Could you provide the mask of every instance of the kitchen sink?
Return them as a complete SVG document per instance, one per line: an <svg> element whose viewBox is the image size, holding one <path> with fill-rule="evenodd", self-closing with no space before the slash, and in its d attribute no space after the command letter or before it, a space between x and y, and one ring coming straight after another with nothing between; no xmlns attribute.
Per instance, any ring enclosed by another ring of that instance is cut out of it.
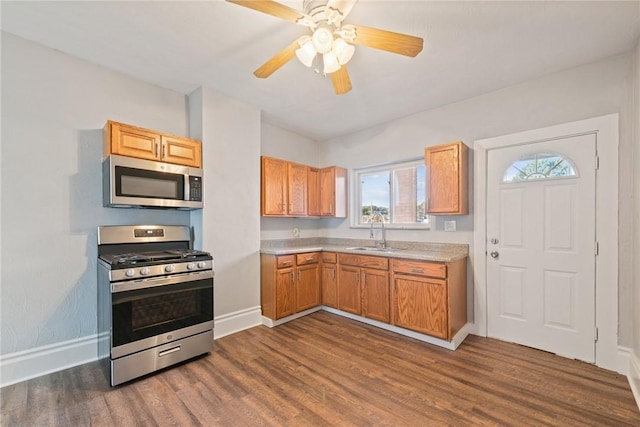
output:
<svg viewBox="0 0 640 427"><path fill-rule="evenodd" d="M396 252L401 250L403 249L398 248L388 247L384 248L380 247L348 247L345 249L350 250L362 251L381 252Z"/></svg>

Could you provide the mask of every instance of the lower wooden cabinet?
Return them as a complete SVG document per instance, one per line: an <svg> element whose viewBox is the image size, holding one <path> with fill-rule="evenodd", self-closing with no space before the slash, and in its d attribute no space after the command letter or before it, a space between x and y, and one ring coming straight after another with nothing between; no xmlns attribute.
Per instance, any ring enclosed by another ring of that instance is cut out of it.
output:
<svg viewBox="0 0 640 427"><path fill-rule="evenodd" d="M387 323L390 321L388 259L383 257L353 255L349 254L339 254L338 297L338 309Z"/></svg>
<svg viewBox="0 0 640 427"><path fill-rule="evenodd" d="M323 252L321 255L321 276L322 298L322 304L329 307L338 308L337 271L337 254L334 252Z"/></svg>
<svg viewBox="0 0 640 427"><path fill-rule="evenodd" d="M361 315L361 310L360 275L360 268L347 265L340 265L338 268L338 309L351 313Z"/></svg>
<svg viewBox="0 0 640 427"><path fill-rule="evenodd" d="M397 326L440 338L449 341L466 323L466 258L450 263L438 263L396 259L392 259L392 284L391 288L392 300L392 324Z"/></svg>
<svg viewBox="0 0 640 427"><path fill-rule="evenodd" d="M299 254L279 255L261 254L261 299L263 316L276 320L322 305L360 316L450 341L467 322L466 258L447 263L332 252L311 252Z"/></svg>
<svg viewBox="0 0 640 427"><path fill-rule="evenodd" d="M261 297L262 315L274 320L286 317L301 311L321 305L320 270L320 254L316 252L293 255L277 255L261 254Z"/></svg>
<svg viewBox="0 0 640 427"><path fill-rule="evenodd" d="M387 323L390 323L390 307L389 284L389 273L386 271L370 269L362 269L362 316Z"/></svg>

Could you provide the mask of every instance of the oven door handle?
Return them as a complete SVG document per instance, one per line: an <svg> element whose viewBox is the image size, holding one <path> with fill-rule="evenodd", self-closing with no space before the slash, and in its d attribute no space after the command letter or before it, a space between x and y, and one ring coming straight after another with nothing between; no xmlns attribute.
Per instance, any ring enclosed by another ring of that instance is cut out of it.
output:
<svg viewBox="0 0 640 427"><path fill-rule="evenodd" d="M209 279L214 277L214 273L211 269L206 271L192 272L143 279L113 283L111 283L111 292L116 293L157 287L162 286L201 280Z"/></svg>

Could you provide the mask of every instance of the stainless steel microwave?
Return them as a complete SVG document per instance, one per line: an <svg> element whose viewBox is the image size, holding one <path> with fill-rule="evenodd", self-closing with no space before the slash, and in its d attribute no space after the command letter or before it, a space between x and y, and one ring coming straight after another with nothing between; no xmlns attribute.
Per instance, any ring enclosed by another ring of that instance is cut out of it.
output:
<svg viewBox="0 0 640 427"><path fill-rule="evenodd" d="M111 207L169 208L190 210L203 208L203 172L201 168L196 168L128 157L112 155L103 161L103 198L104 206Z"/></svg>

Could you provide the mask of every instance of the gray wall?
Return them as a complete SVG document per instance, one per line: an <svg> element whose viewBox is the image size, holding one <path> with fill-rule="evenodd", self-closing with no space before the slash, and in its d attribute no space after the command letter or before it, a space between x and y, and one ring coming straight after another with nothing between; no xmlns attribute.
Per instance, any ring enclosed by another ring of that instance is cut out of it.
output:
<svg viewBox="0 0 640 427"><path fill-rule="evenodd" d="M184 95L124 76L8 34L2 33L2 137L1 292L1 324L2 332L0 354L7 354L95 334L97 330L96 249L96 229L97 225L151 223L189 225L189 212L102 208L101 169L103 146L103 125L110 119L180 135L188 136L187 105Z"/></svg>
<svg viewBox="0 0 640 427"><path fill-rule="evenodd" d="M208 89L202 88L190 95L190 109L192 132L203 140L203 163L205 167L205 208L201 211L193 211L192 216L196 236L202 236L202 242L195 242L214 255L215 266L215 318L253 309L254 313L241 327L253 326L260 322L260 270L259 266L260 236L260 111L256 108ZM230 332L216 323L216 336Z"/></svg>
<svg viewBox="0 0 640 427"><path fill-rule="evenodd" d="M335 163L351 168L422 156L424 147L459 140L472 147L475 140L497 136L614 113L620 113L619 174L620 205L619 210L619 332L618 343L628 347L632 345L633 323L632 319L633 245L632 241L634 210L631 196L633 187L632 91L633 79L633 55L630 53L551 75L436 109L426 111L353 134L327 141L321 152L323 162L329 164ZM389 240L405 240L473 243L473 213L464 217L438 217L435 229L424 231L391 230L388 234ZM321 232L324 236L366 238L367 231L349 228L349 220L327 220ZM458 232L443 232L444 219L457 219ZM600 147L600 149L617 149L614 147Z"/></svg>
<svg viewBox="0 0 640 427"><path fill-rule="evenodd" d="M634 245L632 254L632 258L635 268L633 276L633 288L634 292L633 303L633 323L635 328L634 333L633 348L635 355L636 363L640 362L640 40L635 49L634 78L634 134L633 138L634 142L634 175L635 188L633 194L635 199L634 214ZM640 393L640 365L636 365L636 382L637 391Z"/></svg>

